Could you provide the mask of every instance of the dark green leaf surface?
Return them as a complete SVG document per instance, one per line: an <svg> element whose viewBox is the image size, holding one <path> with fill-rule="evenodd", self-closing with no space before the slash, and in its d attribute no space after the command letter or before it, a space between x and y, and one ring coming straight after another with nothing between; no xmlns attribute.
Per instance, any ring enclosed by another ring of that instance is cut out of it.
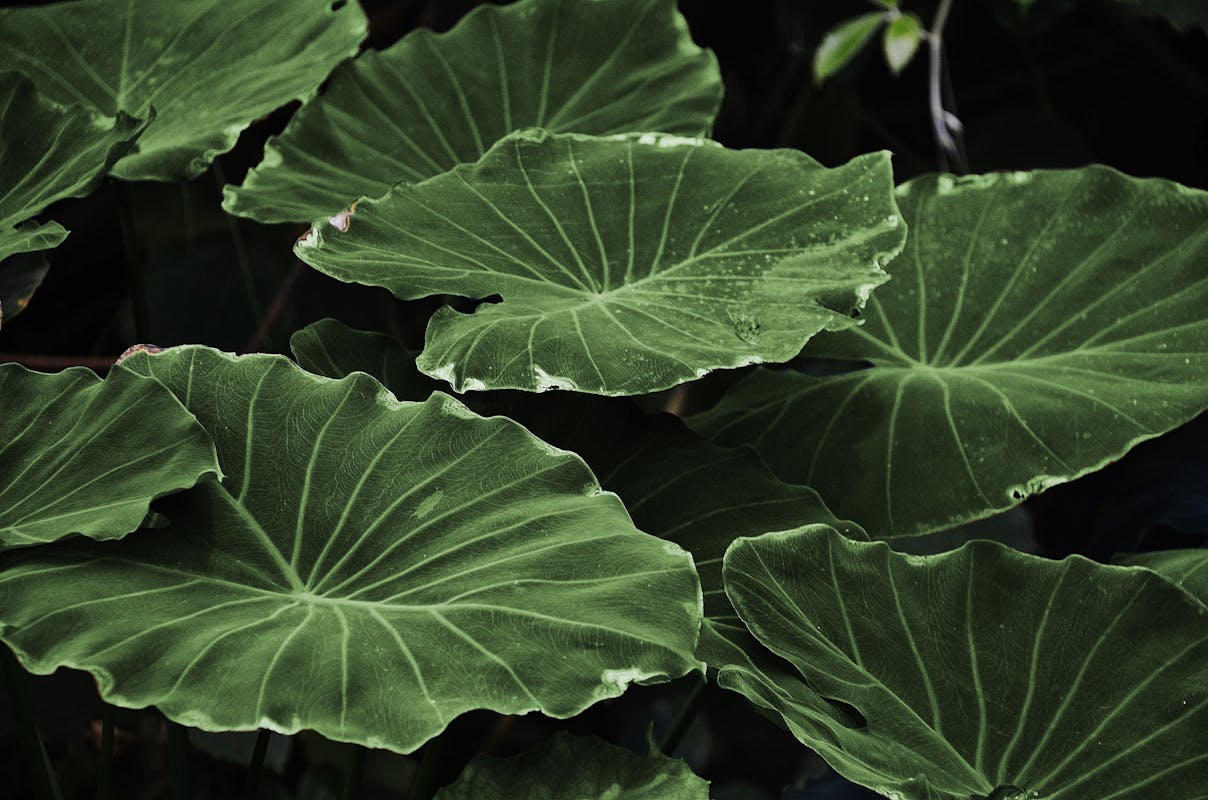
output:
<svg viewBox="0 0 1208 800"><path fill-rule="evenodd" d="M0 72L0 262L14 254L53 248L66 238L67 230L53 222L40 225L29 221L51 203L64 198L82 196L92 190L105 172L130 146L142 123L120 112L116 118L103 116L89 107L61 105L38 93L32 82L18 72Z"/></svg>
<svg viewBox="0 0 1208 800"><path fill-rule="evenodd" d="M523 0L506 6L484 5L471 12L448 34L418 30L383 52L369 51L336 70L324 92L301 109L281 135L268 141L263 162L249 173L243 187L227 187L224 206L229 212L267 222L307 222L342 211L360 196L381 197L398 181L418 182L480 157L498 139L525 126L600 135L634 131L697 135L710 131L723 88L715 57L694 45L674 0Z"/></svg>
<svg viewBox="0 0 1208 800"><path fill-rule="evenodd" d="M39 7L0 9L0 48L8 64L30 75L42 93L59 102L84 104L112 117L121 110L139 118L155 117L132 151L115 165L112 173L124 179L174 180L199 175L215 156L230 149L246 125L283 104L311 93L336 63L354 54L366 30L366 20L355 0L334 11L332 0L241 0L237 5L221 0L76 0Z"/></svg>
<svg viewBox="0 0 1208 800"><path fill-rule="evenodd" d="M1164 576L1208 606L1208 549L1196 549L1176 550L1124 555L1116 559L1118 563L1128 566L1137 566L1149 568Z"/></svg>
<svg viewBox="0 0 1208 800"><path fill-rule="evenodd" d="M736 542L726 554L725 581L732 602L757 639L794 665L800 677L768 676L740 661L721 670L720 683L781 714L792 732L850 779L900 800L1031 800L1200 800L1208 795L1208 753L1202 743L1208 725L1208 613L1202 605L1150 570L1103 566L1078 557L1052 562L987 542L975 542L945 555L922 557L893 553L885 543L858 543L818 526ZM860 715L843 723L818 711L820 697L845 704Z"/></svg>
<svg viewBox="0 0 1208 800"><path fill-rule="evenodd" d="M416 353L406 349L396 340L384 334L354 329L335 319L326 318L293 333L290 339L290 349L299 365L306 371L336 380L356 372L363 372L375 378L401 400L423 401L434 391L447 386L420 373L415 366Z"/></svg>
<svg viewBox="0 0 1208 800"><path fill-rule="evenodd" d="M709 800L708 782L694 775L685 763L656 754L643 756L592 737L577 737L560 732L550 740L511 758L479 756L470 763L457 781L437 794L437 800L640 800Z"/></svg>
<svg viewBox="0 0 1208 800"><path fill-rule="evenodd" d="M820 379L790 372L759 371L735 386L716 408L694 420L693 426L724 444L752 443L782 479L815 487L837 513L886 538L944 529L1012 507L1029 495L1100 468L1139 442L1169 431L1208 407L1208 202L1208 194L1163 181L1134 179L1102 166L1077 170L916 179L900 188L899 199L911 234L903 254L891 267L894 278L869 301L866 326L811 342L807 354L873 362L873 368Z"/></svg>
<svg viewBox="0 0 1208 800"><path fill-rule="evenodd" d="M0 548L49 542L77 533L96 539L117 539L138 528L154 498L192 486L204 475L219 471L212 441L194 417L161 385L116 368L104 382L88 369L74 368L55 374L36 373L14 363L0 365Z"/></svg>
<svg viewBox="0 0 1208 800"><path fill-rule="evenodd" d="M499 142L479 161L413 186L401 184L380 200L361 200L352 215L317 225L294 249L301 259L340 280L386 287L403 299L445 293L480 298L499 293L503 299L465 315L444 307L432 318L417 366L426 374L449 381L458 391L503 388L537 391L560 388L605 395L641 394L697 378L714 369L790 359L819 330L850 325L849 315L885 277L878 264L899 251L905 236L893 197L888 153L871 154L830 170L797 151L730 151L705 140L650 135L602 138L524 130Z"/></svg>
<svg viewBox="0 0 1208 800"><path fill-rule="evenodd" d="M46 673L62 665L92 671L108 701L127 707L154 705L179 722L210 730L314 730L329 738L409 753L470 708L570 717L598 700L619 695L631 682L667 679L690 672L700 619L700 588L689 556L677 547L636 531L615 495L603 494L581 459L550 447L507 419L478 417L444 394L420 403L398 403L365 374L336 382L306 374L280 356L231 357L205 348L182 348L125 362L163 381L214 435L226 481L208 480L164 506L173 527L133 535L117 543L33 548L0 562L0 633L32 671Z"/></svg>

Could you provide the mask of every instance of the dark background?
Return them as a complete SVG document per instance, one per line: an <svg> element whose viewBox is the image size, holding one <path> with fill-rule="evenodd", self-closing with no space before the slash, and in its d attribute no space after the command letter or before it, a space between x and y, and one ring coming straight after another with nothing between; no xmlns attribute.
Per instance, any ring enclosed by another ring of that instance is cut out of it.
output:
<svg viewBox="0 0 1208 800"><path fill-rule="evenodd" d="M344 285L300 265L290 247L306 226L264 226L227 216L219 208L223 181L238 182L259 159L264 139L283 128L293 106L258 121L210 171L188 184L105 184L89 198L62 202L44 214L73 231L67 241L49 254L49 273L26 310L0 328L0 358L48 370L79 363L101 369L135 340L126 279L121 193L134 211L128 250L145 263L152 340L159 345L203 343L230 350L285 351L290 332L325 316L394 334L417 348L436 300L402 304L383 291ZM1039 0L1026 16L1014 0L957 1L945 35L952 90L972 171L1072 167L1098 162L1140 177L1159 176L1208 190L1208 36L1200 29L1179 33L1160 18L1139 17L1113 1ZM866 0L680 1L696 41L718 53L727 92L714 137L730 147L798 147L830 166L870 150L891 149L898 181L938 168L926 102L926 60L920 56L896 79L885 66L878 40L832 81L816 87L811 71L812 53L826 30L842 19L873 9ZM1102 559L1120 550L1205 544L1208 527L1208 420L1202 417L1092 475L1030 499L1023 509L978 525L976 532L1057 557L1074 551ZM779 798L818 800L875 797L833 776L819 760L735 695L712 688L679 753L713 783L717 800ZM690 687L681 683L635 690L568 722L471 714L452 726L440 773L451 780L474 751L509 754L563 726L640 748L646 723L665 726ZM68 799L91 796L100 706L90 681L77 674L34 681L34 703ZM167 725L153 712L119 712L118 798L167 797ZM334 798L349 749L301 735L278 755L280 773L263 796ZM449 28L476 3L465 0L362 0L371 21L369 47L386 47L415 27ZM196 798L237 798L251 740L227 735L194 742L189 779ZM414 761L377 752L368 759L365 797L404 797ZM0 709L0 797L25 798L23 772L5 709ZM726 374L704 382L693 402L706 403L732 378ZM903 1L929 23L936 3Z"/></svg>

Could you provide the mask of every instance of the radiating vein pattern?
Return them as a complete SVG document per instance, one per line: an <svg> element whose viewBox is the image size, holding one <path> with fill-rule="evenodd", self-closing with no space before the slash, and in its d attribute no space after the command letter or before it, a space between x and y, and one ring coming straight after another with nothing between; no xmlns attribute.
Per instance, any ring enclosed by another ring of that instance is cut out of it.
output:
<svg viewBox="0 0 1208 800"><path fill-rule="evenodd" d="M15 363L0 365L0 548L46 543L77 533L96 539L117 539L140 527L154 498L193 486L203 475L219 470L212 440L194 417L161 384L115 368L104 382L88 369L76 368L53 374L34 373Z"/></svg>
<svg viewBox="0 0 1208 800"><path fill-rule="evenodd" d="M1208 626L1202 605L1149 570L1102 566L1076 556L1054 562L978 541L941 556L919 557L893 553L885 543L856 543L821 525L736 542L726 554L724 577L730 598L755 637L796 669L796 677L765 671L740 654L721 670L720 682L779 714L799 739L819 752L840 774L886 795L911 800L968 800L972 797L1007 797L1007 786L1046 800L1092 798L1179 800L1208 784L1208 757L1201 743L1208 726ZM863 716L857 725L842 725L818 712L820 699L843 702Z"/></svg>
<svg viewBox="0 0 1208 800"><path fill-rule="evenodd" d="M125 0L77 0L38 7L0 9L0 49L7 65L30 76L43 94L59 102L85 105L111 117L122 111L143 119L154 117L135 149L114 165L114 174L126 179L176 180L201 174L214 156L230 149L245 126L279 106L310 94L336 63L354 54L366 32L366 20L357 3L334 4L328 0L245 0L236 6L220 0Z"/></svg>
<svg viewBox="0 0 1208 800"><path fill-rule="evenodd" d="M564 800L568 798L606 798L610 800L709 800L709 786L706 781L694 775L686 763L657 754L641 755L593 737L578 737L560 733L514 757L500 758L484 755L472 760L458 779L437 794L436 800L510 800L523 797L527 800Z"/></svg>
<svg viewBox="0 0 1208 800"><path fill-rule="evenodd" d="M1208 407L1208 316L1208 194L1163 181L1133 179L1102 166L1078 170L917 179L899 188L899 201L910 232L905 251L889 268L894 278L871 298L863 328L814 339L805 352L825 357L872 362L873 368L820 379L792 373L756 372L693 424L722 443L753 443L783 479L813 485L836 511L887 537L935 531L1004 510L1036 492L1099 468L1140 442L1176 427Z"/></svg>
<svg viewBox="0 0 1208 800"><path fill-rule="evenodd" d="M730 151L705 140L654 135L603 138L529 130L502 139L480 160L414 186L400 185L380 200L361 200L345 226L319 222L295 249L301 259L338 279L386 287L403 299L445 293L481 298L498 293L503 302L483 304L471 315L442 308L431 320L418 366L426 374L449 381L458 390L513 388L535 391L558 388L608 395L648 393L696 378L714 369L791 359L818 330L850 325L849 315L885 277L878 264L897 253L905 236L892 194L888 154L871 154L830 170L796 151Z"/></svg>
<svg viewBox="0 0 1208 800"><path fill-rule="evenodd" d="M599 699L618 695L631 681L667 679L689 671L700 619L700 588L687 553L636 531L615 495L602 493L581 459L550 447L507 419L477 417L446 395L434 394L426 403L399 403L364 373L337 382L309 375L279 356L232 357L204 348L182 348L125 362L171 389L214 436L226 480L211 479L163 504L171 528L136 534L110 546L56 545L22 551L0 564L0 632L32 670L44 673L64 665L92 671L109 701L134 708L154 704L175 720L211 730L314 730L331 738L409 753L469 708L571 716Z"/></svg>
<svg viewBox="0 0 1208 800"><path fill-rule="evenodd" d="M0 261L14 254L52 248L66 237L67 231L54 222L40 225L28 221L53 202L64 198L82 196L93 188L107 169L130 147L141 126L140 122L124 114L107 118L88 106L62 105L38 93L31 81L18 72L2 72L0 76Z"/></svg>
<svg viewBox="0 0 1208 800"><path fill-rule="evenodd" d="M323 93L305 105L281 135L268 141L263 162L250 172L243 186L226 188L225 209L264 222L307 222L337 213L361 196L380 197L399 181L416 182L441 173L460 163L476 161L496 140L517 129L533 127L600 135L640 130L697 136L709 132L721 97L721 79L714 55L695 46L673 0L522 0L505 6L487 4L475 9L447 34L419 29L385 51L370 51L336 69Z"/></svg>

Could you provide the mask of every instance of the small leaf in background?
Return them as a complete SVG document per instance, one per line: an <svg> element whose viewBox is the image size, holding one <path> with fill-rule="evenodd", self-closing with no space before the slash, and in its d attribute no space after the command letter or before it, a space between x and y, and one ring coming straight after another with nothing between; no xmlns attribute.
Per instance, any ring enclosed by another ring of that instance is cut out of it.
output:
<svg viewBox="0 0 1208 800"><path fill-rule="evenodd" d="M471 761L457 781L441 790L435 800L642 800L709 800L709 783L695 775L684 762L657 754L641 755L593 737L579 737L560 732L551 739L537 745L516 756L505 758L480 755Z"/></svg>
<svg viewBox="0 0 1208 800"><path fill-rule="evenodd" d="M87 369L75 368L54 374L34 372L12 363L0 365L0 548L51 542L76 533L96 539L117 539L139 528L153 499L194 485L203 475L219 472L213 442L195 418L160 384L117 368L103 381Z"/></svg>
<svg viewBox="0 0 1208 800"><path fill-rule="evenodd" d="M0 328L25 309L40 286L49 269L49 262L43 251L17 253L8 257L0 267ZM46 230L62 229L57 226L48 226Z"/></svg>
<svg viewBox="0 0 1208 800"><path fill-rule="evenodd" d="M479 158L499 138L525 127L600 135L645 130L696 136L709 132L721 98L722 84L715 56L695 45L674 0L523 0L504 6L488 3L477 7L446 34L421 28L384 51L368 51L335 71L323 92L297 112L283 133L267 142L264 160L249 173L242 187L226 187L224 207L232 213L266 222L305 222L336 215L361 196L380 197L399 181L418 182Z"/></svg>
<svg viewBox="0 0 1208 800"><path fill-rule="evenodd" d="M340 280L385 287L404 300L445 293L477 298L500 294L503 302L482 304L470 315L443 308L432 317L417 365L427 375L449 381L457 391L508 388L536 391L558 388L605 395L644 394L698 378L712 370L791 359L817 331L853 325L850 314L884 278L879 264L898 252L906 235L893 197L888 153L872 153L830 170L797 151L732 151L705 140L656 135L600 138L529 130L502 139L479 161L416 185L399 185L380 200L361 200L345 227L319 222L294 250L303 261Z"/></svg>
<svg viewBox="0 0 1208 800"><path fill-rule="evenodd" d="M842 23L826 34L815 53L813 65L815 79L819 84L831 77L856 57L864 46L887 19L887 13L875 12L858 16Z"/></svg>
<svg viewBox="0 0 1208 800"><path fill-rule="evenodd" d="M1201 735L1208 727L1208 631L1203 604L1150 570L1104 566L1076 556L1057 561L1026 555L990 542L974 542L949 554L921 557L893 553L885 543L856 543L822 526L736 541L725 558L725 586L740 616L761 643L792 664L799 676L767 675L742 660L721 669L719 682L782 716L791 731L848 779L901 800L960 800L996 798L1187 800L1208 787L1208 760ZM857 714L846 725L819 711L821 701L842 704Z"/></svg>
<svg viewBox="0 0 1208 800"><path fill-rule="evenodd" d="M0 188L0 276L9 268L4 259L16 254L54 248L66 238L68 232L54 221L40 225L30 220L52 203L65 198L82 196L93 190L109 167L129 149L144 124L122 112L108 118L85 106L60 104L39 93L31 81L18 72L0 72Z"/></svg>
<svg viewBox="0 0 1208 800"><path fill-rule="evenodd" d="M37 7L0 9L0 47L8 63L30 75L40 91L58 102L83 104L111 117L122 111L143 119L155 115L134 149L113 167L112 173L126 180L173 180L200 175L215 156L231 149L242 130L255 120L291 100L304 98L316 88L336 63L356 53L367 24L357 2L333 3L329 0L242 0L236 7L225 0L145 0L137 3L114 0L78 0Z"/></svg>
<svg viewBox="0 0 1208 800"><path fill-rule="evenodd" d="M1208 253L1208 194L1162 180L1133 178L1099 166L1074 170L922 177L899 187L899 199L910 233L903 255L889 266L894 279L872 295L862 328L817 338L805 354L874 364L871 368L820 378L787 371L759 370L735 385L715 408L694 418L692 425L724 445L752 444L782 479L815 487L838 515L853 519L879 539L942 530L1010 508L1046 488L1095 471L1137 445L1189 421L1208 406L1208 282L1203 275Z"/></svg>
<svg viewBox="0 0 1208 800"><path fill-rule="evenodd" d="M883 49L887 64L895 74L900 73L912 60L925 34L925 30L918 16L911 12L895 16L885 28L883 35Z"/></svg>
<svg viewBox="0 0 1208 800"><path fill-rule="evenodd" d="M211 731L269 729L288 734L309 728L331 739L409 753L471 709L568 717L637 683L669 680L700 667L693 655L701 619L701 589L688 553L636 530L616 496L602 492L581 459L545 444L508 419L478 417L446 395L434 394L425 403L399 403L365 374L334 381L307 374L281 356L228 356L207 348L189 347L133 356L122 366L153 377L169 387L214 437L226 480L208 479L162 505L173 525L110 543L62 543L21 550L0 560L0 635L35 674L66 666L94 673L104 698L121 707L155 706L177 722Z"/></svg>

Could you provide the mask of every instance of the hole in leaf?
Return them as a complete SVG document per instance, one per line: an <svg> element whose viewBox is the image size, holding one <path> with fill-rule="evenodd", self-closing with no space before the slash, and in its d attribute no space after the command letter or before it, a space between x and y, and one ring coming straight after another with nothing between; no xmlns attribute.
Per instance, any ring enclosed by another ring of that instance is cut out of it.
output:
<svg viewBox="0 0 1208 800"><path fill-rule="evenodd" d="M338 11L347 5L348 0L335 0L330 7L331 11L335 12Z"/></svg>

